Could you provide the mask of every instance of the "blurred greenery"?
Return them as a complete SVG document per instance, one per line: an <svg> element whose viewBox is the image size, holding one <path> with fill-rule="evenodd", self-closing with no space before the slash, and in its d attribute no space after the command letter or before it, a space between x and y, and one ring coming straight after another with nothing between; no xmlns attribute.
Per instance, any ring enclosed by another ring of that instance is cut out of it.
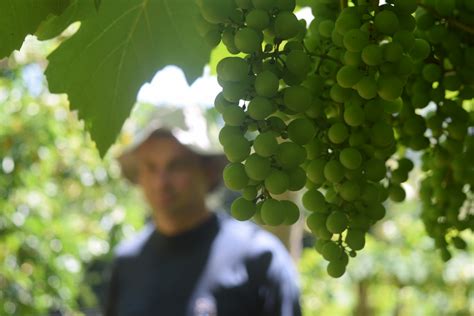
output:
<svg viewBox="0 0 474 316"><path fill-rule="evenodd" d="M143 223L145 208L136 191L131 190L128 184L121 180L118 165L109 157L101 161L93 144L74 114L68 110L66 97L47 94L45 80L41 77L42 65L35 62L35 57L27 56L39 47L33 47L2 61L0 68L0 194L0 315L43 315L52 310L70 312L97 305L96 296L92 293L94 275L89 273L87 282L82 282L86 271L99 260L106 258L117 241L133 231Z"/></svg>
<svg viewBox="0 0 474 316"><path fill-rule="evenodd" d="M335 315L339 316L350 315L365 316L378 315L403 316L426 315L463 315L468 316L474 314L474 256L472 252L457 252L450 261L443 263L432 239L428 237L420 218L420 203L416 199L400 204L389 204L386 218L376 226L368 236L365 247L349 264L346 274L339 279L328 278L326 271L326 262L314 249L308 248L304 250L299 266L305 315ZM465 234L465 238L468 242L470 250L474 245L473 234Z"/></svg>
<svg viewBox="0 0 474 316"><path fill-rule="evenodd" d="M112 158L118 149L114 147L102 161L96 149L74 113L69 111L66 97L48 94L42 72L45 66L44 57L56 42L47 42L39 47L36 41L27 41L21 52L13 54L9 59L0 60L0 311L0 315L44 315L56 310L66 315L78 315L98 307L101 297L101 285L107 273L104 266L111 257L111 251L118 241L128 236L141 227L146 216L146 208L138 192L121 178L117 163ZM456 253L449 262L443 264L419 218L420 206L416 200L400 205L389 205L387 218L373 229L362 252L349 265L346 275L339 279L327 277L325 262L312 248L306 248L299 263L304 315L355 315L359 316L384 315L474 315L474 258L472 252ZM150 105L139 105L131 115L135 126L143 124L155 108ZM131 127L126 126L117 143L124 145L130 142ZM210 110L205 117L215 123L219 118ZM472 250L474 244L472 234L466 237Z"/></svg>

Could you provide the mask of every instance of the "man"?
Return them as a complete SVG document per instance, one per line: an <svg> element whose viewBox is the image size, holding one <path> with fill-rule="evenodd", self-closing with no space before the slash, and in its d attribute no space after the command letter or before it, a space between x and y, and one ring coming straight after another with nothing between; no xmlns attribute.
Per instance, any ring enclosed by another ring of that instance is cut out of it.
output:
<svg viewBox="0 0 474 316"><path fill-rule="evenodd" d="M197 146L183 144L172 130L158 125L151 125L142 135L134 146L119 158L124 175L141 188L152 210L152 222L134 239L118 246L113 267L105 313L107 316L118 315L222 316L281 315L286 316L301 315L298 289L296 283L297 276L291 259L281 243L273 236L251 223L239 222L221 213L212 212L205 206L206 195L219 184L224 160L222 155L208 152Z"/></svg>

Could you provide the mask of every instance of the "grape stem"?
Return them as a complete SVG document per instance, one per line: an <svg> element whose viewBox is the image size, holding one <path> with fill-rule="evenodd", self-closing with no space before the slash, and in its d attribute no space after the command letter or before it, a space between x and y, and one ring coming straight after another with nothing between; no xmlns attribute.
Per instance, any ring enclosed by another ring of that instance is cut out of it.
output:
<svg viewBox="0 0 474 316"><path fill-rule="evenodd" d="M418 6L423 8L431 14L436 17L445 19L448 23L449 24L462 30L466 32L474 35L474 28L468 25L462 23L457 20L450 18L445 17L441 15L432 7L428 5L418 2Z"/></svg>
<svg viewBox="0 0 474 316"><path fill-rule="evenodd" d="M340 7L341 11L347 7L348 5L348 0L340 0Z"/></svg>

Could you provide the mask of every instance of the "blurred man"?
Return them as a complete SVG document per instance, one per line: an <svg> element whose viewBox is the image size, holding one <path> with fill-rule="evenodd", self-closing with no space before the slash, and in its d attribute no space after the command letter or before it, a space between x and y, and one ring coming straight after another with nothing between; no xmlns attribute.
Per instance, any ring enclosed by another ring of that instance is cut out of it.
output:
<svg viewBox="0 0 474 316"><path fill-rule="evenodd" d="M119 315L157 315L176 316L180 315L221 316L281 315L286 316L301 315L296 274L293 263L286 250L276 238L251 223L238 222L221 212L212 212L206 206L206 195L218 186L225 161L221 154L211 153L196 146L182 143L171 129L152 124L137 141L133 147L119 158L124 175L140 187L152 210L152 221L132 240L123 243L117 247L105 312L106 316Z"/></svg>

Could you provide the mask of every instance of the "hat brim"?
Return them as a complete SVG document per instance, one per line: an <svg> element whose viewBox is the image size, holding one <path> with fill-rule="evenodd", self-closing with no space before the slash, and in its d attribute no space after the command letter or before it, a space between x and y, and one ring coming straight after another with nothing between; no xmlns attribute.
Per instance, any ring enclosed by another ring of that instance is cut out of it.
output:
<svg viewBox="0 0 474 316"><path fill-rule="evenodd" d="M153 137L172 137L179 143L201 158L203 165L210 174L209 192L215 189L222 183L222 173L225 166L227 165L228 161L225 155L220 153L210 153L204 152L191 145L181 143L169 129L158 127L145 131L142 135L138 136L134 143L129 146L124 152L117 157L123 176L134 185L138 184L138 164L137 149L148 140Z"/></svg>

